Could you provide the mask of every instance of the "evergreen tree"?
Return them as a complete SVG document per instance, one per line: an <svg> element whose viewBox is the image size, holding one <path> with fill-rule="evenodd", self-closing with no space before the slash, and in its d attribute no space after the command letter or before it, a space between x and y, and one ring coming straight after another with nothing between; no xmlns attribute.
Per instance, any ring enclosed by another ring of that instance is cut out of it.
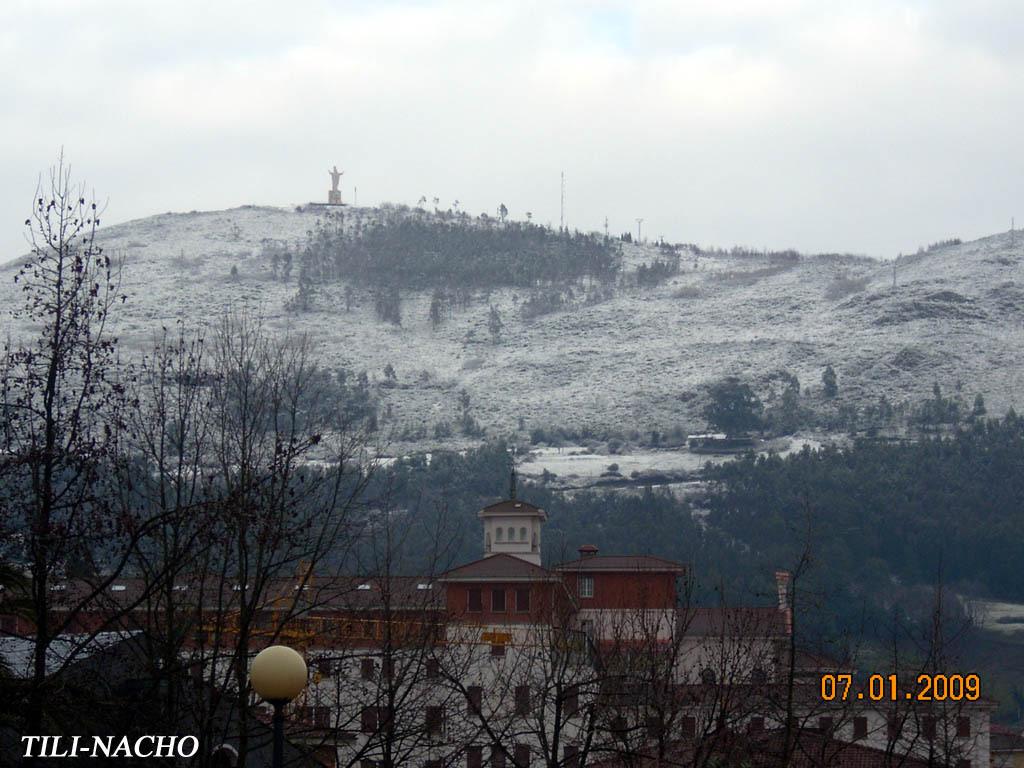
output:
<svg viewBox="0 0 1024 768"><path fill-rule="evenodd" d="M761 427L762 404L749 385L735 377L728 377L708 387L710 401L702 413L711 425L731 435Z"/></svg>
<svg viewBox="0 0 1024 768"><path fill-rule="evenodd" d="M488 329L491 337L492 343L496 344L500 343L504 325L499 312L496 306L492 305L490 307L488 323Z"/></svg>
<svg viewBox="0 0 1024 768"><path fill-rule="evenodd" d="M836 397L838 393L837 377L833 368L829 363L826 367L822 375L823 392L825 397L831 399Z"/></svg>
<svg viewBox="0 0 1024 768"><path fill-rule="evenodd" d="M986 415L987 411L983 397L981 393L976 394L976 395L971 413L972 418L979 419L977 418L982 418Z"/></svg>

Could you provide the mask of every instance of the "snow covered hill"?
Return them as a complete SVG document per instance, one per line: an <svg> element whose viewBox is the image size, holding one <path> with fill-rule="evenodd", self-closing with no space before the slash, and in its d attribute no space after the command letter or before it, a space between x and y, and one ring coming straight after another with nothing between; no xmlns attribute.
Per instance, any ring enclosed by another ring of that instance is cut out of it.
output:
<svg viewBox="0 0 1024 768"><path fill-rule="evenodd" d="M384 367L393 366L398 380L380 390L384 410L390 405L390 425L398 431L419 429L432 444L434 425L457 417L460 390L470 393L472 415L485 427L505 434L520 427L583 426L624 431L700 427L700 387L728 373L760 381L782 368L798 376L803 387L819 388L822 369L832 363L839 377L840 398L853 403L875 402L882 393L893 402L922 400L937 380L947 391L961 381L966 398L983 392L991 414L1024 405L1024 276L1021 272L1024 238L1005 233L962 244L944 246L900 260L894 290L891 264L850 256L806 257L791 263L728 255L695 257L684 250L681 273L655 288L619 288L609 300L524 321L518 309L526 296L513 289L491 291L435 330L429 319L430 291L403 293L401 328L377 321L370 293L355 286L350 311L345 311L345 285L332 285L321 291L314 311L295 315L283 307L297 287L273 278L267 247L273 241L297 244L314 227L324 208L289 209L246 207L231 210L158 215L103 229L101 244L125 257L123 286L130 300L118 310L116 329L124 344L137 353L145 350L161 326L212 320L233 302L260 308L272 329L309 331L325 365L343 364L382 383ZM19 296L12 281L17 264L0 266L0 332L23 333L8 315ZM626 244L625 270L658 257L658 247ZM497 306L505 326L501 343L492 344L488 330L489 305ZM373 217L376 210L345 208L345 217Z"/></svg>

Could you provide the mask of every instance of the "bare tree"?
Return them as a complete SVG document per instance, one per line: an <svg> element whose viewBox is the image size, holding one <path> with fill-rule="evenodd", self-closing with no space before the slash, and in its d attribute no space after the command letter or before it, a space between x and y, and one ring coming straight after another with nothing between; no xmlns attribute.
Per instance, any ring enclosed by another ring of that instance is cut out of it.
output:
<svg viewBox="0 0 1024 768"><path fill-rule="evenodd" d="M23 289L24 303L13 315L34 330L34 338L19 344L7 342L0 367L0 411L4 425L0 437L0 543L3 559L24 569L29 582L28 608L33 646L32 669L24 701L9 701L24 717L26 733L43 733L49 697L47 686L52 675L72 662L99 631L118 624L113 612L98 613L89 628L78 625L84 608L95 605L123 569L150 522L147 510L119 505L116 481L124 458L125 414L132 404L124 385L130 373L118 363L115 339L107 331L107 319L118 301L119 266L95 241L100 212L96 202L87 202L83 186L72 185L70 169L61 155L46 182L40 181L27 225L33 252L14 279ZM59 660L52 651L54 640L74 628L86 635L63 647ZM76 587L69 590L63 580L76 576Z"/></svg>

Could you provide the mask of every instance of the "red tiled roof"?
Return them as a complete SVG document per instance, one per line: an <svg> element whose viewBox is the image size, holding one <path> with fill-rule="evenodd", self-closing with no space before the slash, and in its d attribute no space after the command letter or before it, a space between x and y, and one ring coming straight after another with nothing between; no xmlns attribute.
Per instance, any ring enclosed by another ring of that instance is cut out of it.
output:
<svg viewBox="0 0 1024 768"><path fill-rule="evenodd" d="M894 763L893 757L883 750L852 742L841 741L820 733L804 730L796 733L788 764L789 768L887 768ZM753 768L775 768L781 764L784 751L784 732L777 730L758 735L745 735L734 732L720 732L712 736L711 755L720 760L723 765L741 765ZM691 759L697 756L697 749L707 750L710 745L689 741L680 741L670 745L666 758L669 764L676 765L690 764ZM897 761L901 768L926 768L927 762L913 757L899 755ZM656 765L655 756L640 756L630 755L629 765L646 767ZM595 764L600 768L618 768L628 763L613 757ZM700 757L709 757L705 751Z"/></svg>
<svg viewBox="0 0 1024 768"><path fill-rule="evenodd" d="M437 581L478 581L493 580L516 581L559 581L559 577L546 569L514 556L502 553L493 555L450 570L440 576Z"/></svg>
<svg viewBox="0 0 1024 768"><path fill-rule="evenodd" d="M478 514L479 518L498 515L534 514L539 516L542 521L547 519L546 512L541 508L522 500L516 499L507 499L489 505L483 508Z"/></svg>
<svg viewBox="0 0 1024 768"><path fill-rule="evenodd" d="M1014 729L994 723L990 725L990 750L993 752L1024 752L1024 734L1018 729Z"/></svg>
<svg viewBox="0 0 1024 768"><path fill-rule="evenodd" d="M648 555L592 555L559 564L554 569L560 571L586 571L631 572L642 571L647 572L684 573L687 569L685 565L659 557Z"/></svg>
<svg viewBox="0 0 1024 768"><path fill-rule="evenodd" d="M685 629L686 635L703 636L728 635L734 637L745 636L786 635L786 623L784 613L775 607L719 607L705 608L699 607L678 609L679 620Z"/></svg>

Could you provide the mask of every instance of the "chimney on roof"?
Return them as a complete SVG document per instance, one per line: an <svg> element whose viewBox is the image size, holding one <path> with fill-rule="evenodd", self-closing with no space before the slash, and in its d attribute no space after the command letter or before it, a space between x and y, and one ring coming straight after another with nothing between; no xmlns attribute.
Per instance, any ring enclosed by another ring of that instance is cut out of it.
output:
<svg viewBox="0 0 1024 768"><path fill-rule="evenodd" d="M581 559L586 558L597 556L599 550L597 546L590 544L584 544L579 547L578 550Z"/></svg>
<svg viewBox="0 0 1024 768"><path fill-rule="evenodd" d="M778 601L778 608L784 614L787 634L792 634L792 614L789 587L791 579L791 575L788 571L780 570L775 572L775 576L777 585Z"/></svg>

